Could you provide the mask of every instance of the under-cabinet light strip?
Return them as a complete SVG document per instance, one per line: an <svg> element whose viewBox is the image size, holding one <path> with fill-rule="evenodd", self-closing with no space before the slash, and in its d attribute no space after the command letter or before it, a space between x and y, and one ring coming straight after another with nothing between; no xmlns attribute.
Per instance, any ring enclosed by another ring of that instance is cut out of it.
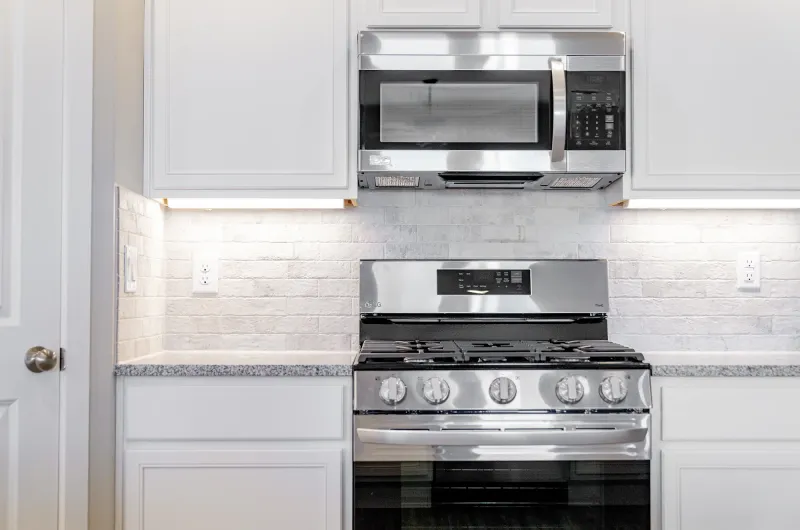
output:
<svg viewBox="0 0 800 530"><path fill-rule="evenodd" d="M343 209L346 205L346 201L341 199L285 199L263 198L223 198L219 199L187 198L164 199L164 204L173 209L292 209Z"/></svg>

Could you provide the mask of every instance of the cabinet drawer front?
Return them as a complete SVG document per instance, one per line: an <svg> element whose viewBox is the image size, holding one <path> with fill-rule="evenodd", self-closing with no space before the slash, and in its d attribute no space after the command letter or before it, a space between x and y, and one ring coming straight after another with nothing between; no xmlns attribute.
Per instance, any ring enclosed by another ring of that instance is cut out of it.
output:
<svg viewBox="0 0 800 530"><path fill-rule="evenodd" d="M126 440L198 440L202 441L339 440L344 439L345 435L346 385L342 384L308 384L284 380L277 380L268 384L243 385L237 382L189 384L132 380L125 387L125 435Z"/></svg>
<svg viewBox="0 0 800 530"><path fill-rule="evenodd" d="M723 380L676 381L664 384L661 388L662 440L670 441L800 441L800 423L797 419L796 403L800 403L800 381L746 378L728 378Z"/></svg>

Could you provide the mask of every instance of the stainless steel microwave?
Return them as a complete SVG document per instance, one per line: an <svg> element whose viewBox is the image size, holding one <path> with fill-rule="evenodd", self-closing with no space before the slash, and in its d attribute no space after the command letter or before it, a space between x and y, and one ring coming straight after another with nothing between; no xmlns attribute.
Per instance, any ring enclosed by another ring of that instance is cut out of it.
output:
<svg viewBox="0 0 800 530"><path fill-rule="evenodd" d="M603 189L619 178L626 171L626 35L612 32L466 32L380 31L359 34L359 81L360 123L358 165L360 188L407 188L430 189L459 188L564 189Z"/></svg>

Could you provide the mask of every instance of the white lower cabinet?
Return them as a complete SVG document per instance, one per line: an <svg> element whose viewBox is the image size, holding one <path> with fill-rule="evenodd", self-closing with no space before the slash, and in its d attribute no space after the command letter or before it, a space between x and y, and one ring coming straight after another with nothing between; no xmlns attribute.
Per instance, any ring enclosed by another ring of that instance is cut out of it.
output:
<svg viewBox="0 0 800 530"><path fill-rule="evenodd" d="M800 524L800 503L798 499L798 486L800 482L800 448L792 451L756 450L721 448L720 450L702 449L687 450L675 449L663 450L661 454L663 523L663 529L698 530L796 530Z"/></svg>
<svg viewBox="0 0 800 530"><path fill-rule="evenodd" d="M798 494L800 479L800 421L795 410L800 398L800 378L719 377L715 378L653 378L654 399L652 489L653 530L795 530L800 527L800 504Z"/></svg>
<svg viewBox="0 0 800 530"><path fill-rule="evenodd" d="M125 528L149 530L208 529L234 528L238 530L260 530L266 528L306 530L338 530L342 528L342 452L334 450L311 451L269 450L185 450L129 450L125 456L124 482Z"/></svg>
<svg viewBox="0 0 800 530"><path fill-rule="evenodd" d="M284 529L299 530L341 530L351 528L351 474L352 386L350 377L230 377L208 378L130 377L118 381L118 501L117 530L217 530L223 528L242 530Z"/></svg>

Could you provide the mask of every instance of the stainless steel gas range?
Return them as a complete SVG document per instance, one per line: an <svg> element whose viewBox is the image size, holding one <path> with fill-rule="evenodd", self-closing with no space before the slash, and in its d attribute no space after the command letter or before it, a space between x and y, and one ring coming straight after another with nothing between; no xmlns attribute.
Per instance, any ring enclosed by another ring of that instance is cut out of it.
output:
<svg viewBox="0 0 800 530"><path fill-rule="evenodd" d="M607 340L607 267L604 261L582 260L482 261L364 261L361 265L360 296L361 350L355 365L354 432L354 529L530 529L650 529L650 370L640 353Z"/></svg>

